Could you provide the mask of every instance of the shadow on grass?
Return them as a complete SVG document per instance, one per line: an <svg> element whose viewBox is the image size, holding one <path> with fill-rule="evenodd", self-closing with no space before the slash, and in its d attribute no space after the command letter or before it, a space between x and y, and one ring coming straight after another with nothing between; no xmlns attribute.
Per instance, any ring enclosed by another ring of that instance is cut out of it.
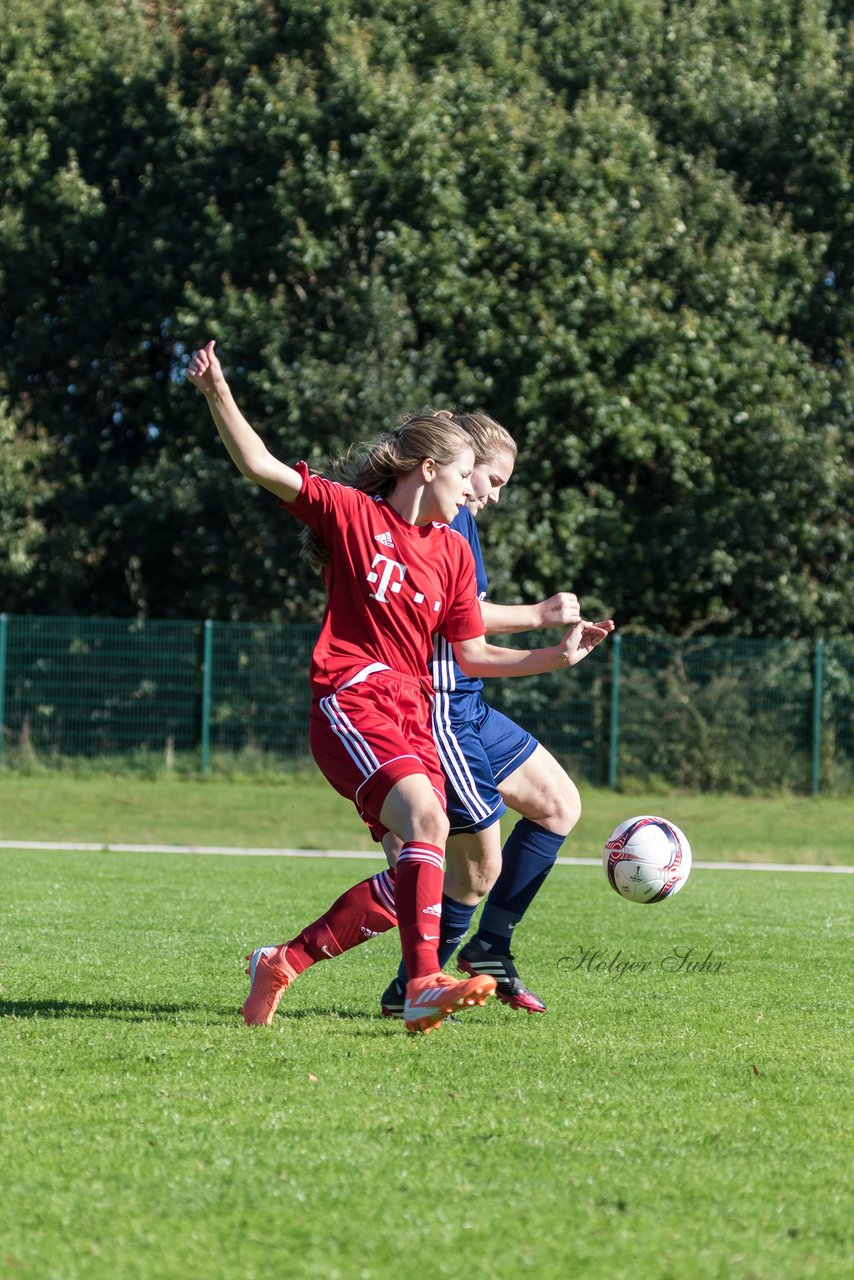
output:
<svg viewBox="0 0 854 1280"><path fill-rule="evenodd" d="M235 1005L180 1004L110 1001L29 1000L13 1001L0 999L0 1018L31 1019L101 1019L132 1022L149 1022L183 1020L188 1014L193 1022L199 1016L221 1018L226 1022L239 1021L239 1008ZM311 1018L375 1022L375 1014L366 1010L328 1006L324 1007L279 1010L275 1021L298 1021Z"/></svg>
<svg viewBox="0 0 854 1280"><path fill-rule="evenodd" d="M346 1008L339 1006L318 1006L308 1008L292 1009L281 1006L275 1017L275 1022L297 1022L309 1019L324 1019L330 1021L349 1021L365 1023L368 1027L376 1025L388 1026L390 1021L372 1009L360 1008Z"/></svg>
<svg viewBox="0 0 854 1280"><path fill-rule="evenodd" d="M199 1014L227 1016L233 1012L230 1007L213 1008L205 1005L191 1004L168 1004L137 1002L82 1002L63 1000L32 1000L12 1001L0 999L0 1017L26 1019L86 1018L141 1022L170 1020L185 1014Z"/></svg>

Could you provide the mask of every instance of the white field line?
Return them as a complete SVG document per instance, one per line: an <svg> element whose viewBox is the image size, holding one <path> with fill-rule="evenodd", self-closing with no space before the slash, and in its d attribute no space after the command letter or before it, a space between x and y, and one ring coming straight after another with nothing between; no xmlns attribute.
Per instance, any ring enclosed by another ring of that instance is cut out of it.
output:
<svg viewBox="0 0 854 1280"><path fill-rule="evenodd" d="M152 853L331 859L380 860L381 855L367 851L245 847L209 845L187 845L108 843L77 841L73 842L0 840L0 849L82 852ZM854 866L843 866L742 862L738 863L694 860L694 870L757 871L854 874ZM558 857L557 864L567 866L602 866L601 858Z"/></svg>

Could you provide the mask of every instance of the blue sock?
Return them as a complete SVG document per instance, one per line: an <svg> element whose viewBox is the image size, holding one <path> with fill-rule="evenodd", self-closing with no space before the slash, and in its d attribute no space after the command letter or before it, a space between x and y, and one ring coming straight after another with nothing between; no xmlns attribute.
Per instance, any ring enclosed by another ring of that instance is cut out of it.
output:
<svg viewBox="0 0 854 1280"><path fill-rule="evenodd" d="M514 927L521 920L553 866L565 837L550 831L523 817L514 827L502 849L502 870L488 897L481 916L476 936L479 941L498 954L509 954Z"/></svg>
<svg viewBox="0 0 854 1280"><path fill-rule="evenodd" d="M466 935L477 907L463 904L443 894L438 955L440 968L444 968ZM404 989L408 978L402 961L398 971L398 981Z"/></svg>
<svg viewBox="0 0 854 1280"><path fill-rule="evenodd" d="M466 905L443 895L438 954L440 966L444 968L464 939L470 927L477 905Z"/></svg>

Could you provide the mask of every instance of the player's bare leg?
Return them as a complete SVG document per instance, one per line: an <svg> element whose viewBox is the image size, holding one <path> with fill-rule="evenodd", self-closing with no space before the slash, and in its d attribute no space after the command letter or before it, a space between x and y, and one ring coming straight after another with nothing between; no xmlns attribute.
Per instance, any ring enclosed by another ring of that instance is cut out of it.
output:
<svg viewBox="0 0 854 1280"><path fill-rule="evenodd" d="M502 863L500 825L496 822L490 827L478 832L456 834L449 837L447 844L445 884L445 894L455 901L476 907L488 893L500 875Z"/></svg>
<svg viewBox="0 0 854 1280"><path fill-rule="evenodd" d="M565 839L581 817L581 799L577 788L559 762L539 743L536 749L519 767L498 783L498 789L506 805L528 820Z"/></svg>

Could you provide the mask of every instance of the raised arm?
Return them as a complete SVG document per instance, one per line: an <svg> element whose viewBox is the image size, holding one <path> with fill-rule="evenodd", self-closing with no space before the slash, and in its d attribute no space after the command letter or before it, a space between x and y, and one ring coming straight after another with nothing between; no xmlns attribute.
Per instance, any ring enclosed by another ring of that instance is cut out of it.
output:
<svg viewBox="0 0 854 1280"><path fill-rule="evenodd" d="M578 621L566 634L561 642L555 645L531 650L516 649L490 645L483 637L455 642L453 646L457 662L466 675L477 678L523 676L540 674L579 663L615 629L611 619L599 622Z"/></svg>
<svg viewBox="0 0 854 1280"><path fill-rule="evenodd" d="M300 493L302 481L299 473L273 456L237 407L214 349L214 341L210 341L205 347L193 353L188 369L188 378L204 396L222 441L239 471L286 502L292 501Z"/></svg>
<svg viewBox="0 0 854 1280"><path fill-rule="evenodd" d="M525 605L499 605L486 600L480 603L486 635L500 635L559 626L572 626L581 619L579 602L574 593L562 592L543 601Z"/></svg>

